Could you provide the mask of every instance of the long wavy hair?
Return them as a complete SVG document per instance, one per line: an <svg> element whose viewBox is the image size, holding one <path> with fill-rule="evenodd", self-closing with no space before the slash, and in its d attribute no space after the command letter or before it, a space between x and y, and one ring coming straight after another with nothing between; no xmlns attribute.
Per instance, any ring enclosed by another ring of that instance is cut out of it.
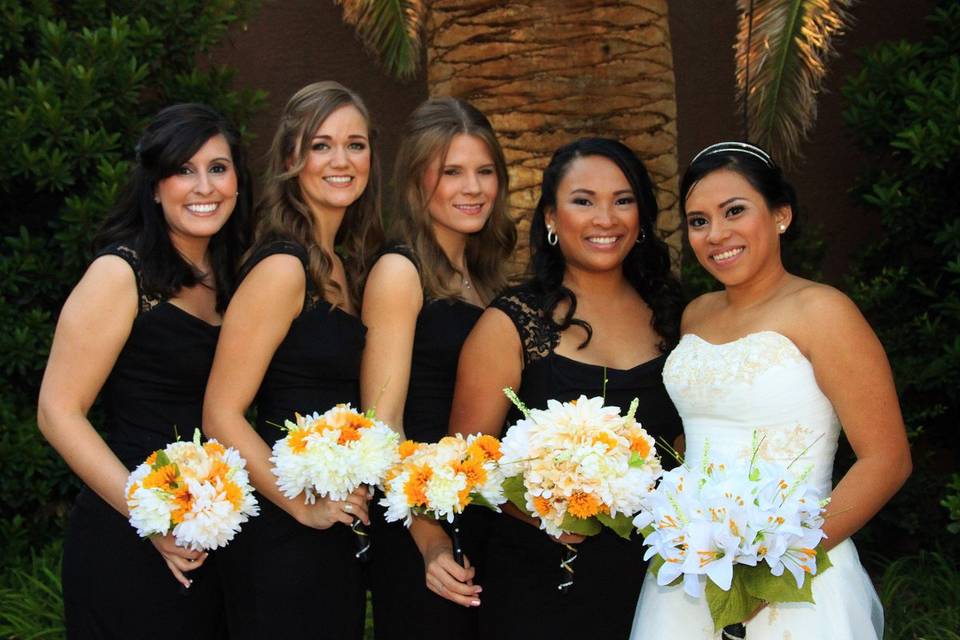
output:
<svg viewBox="0 0 960 640"><path fill-rule="evenodd" d="M568 304L565 314L558 324L560 331L577 324L587 332L587 337L578 348L585 348L592 336L592 329L586 321L576 318L577 300L575 294L562 283L567 263L558 245L548 244L545 212L557 208L557 189L573 162L581 157L600 156L609 159L619 167L637 198L639 207L639 222L644 239L632 247L623 262L623 274L652 310L652 326L662 340L658 346L663 353L672 349L679 341L679 325L683 302L680 284L672 274L668 249L654 229L658 208L650 178L643 164L628 147L616 140L601 138L584 138L563 146L555 152L543 174L541 195L531 222L530 239L532 286L541 296L543 313L552 320L557 306L565 300Z"/></svg>
<svg viewBox="0 0 960 640"><path fill-rule="evenodd" d="M369 267L383 241L380 201L381 177L375 131L368 111L362 100L356 93L336 82L324 81L307 85L295 93L285 106L269 152L262 194L257 206L259 220L251 253L276 240L294 241L305 249L308 258L307 277L320 292L341 294L359 308L363 282ZM358 110L367 124L370 147L370 167L368 183L360 197L347 208L343 221L335 237L335 246L342 257L347 278L347 291L343 292L331 278L333 258L316 243L313 217L303 195L298 178L307 161L313 136L325 120L335 111L345 106L352 106Z"/></svg>
<svg viewBox="0 0 960 640"><path fill-rule="evenodd" d="M162 110L149 122L136 146L136 157L127 183L113 210L104 221L94 240L95 253L113 243L125 243L137 253L140 262L141 294L164 298L172 297L182 288L197 285L206 276L180 254L171 241L169 229L161 205L154 200L158 183L177 172L212 137L223 135L229 145L238 188L234 210L224 226L211 237L208 249L212 274L216 290L217 311L224 311L234 286L239 261L249 242L252 193L245 151L239 133L220 113L205 104L185 103L173 105Z"/></svg>
<svg viewBox="0 0 960 640"><path fill-rule="evenodd" d="M439 184L425 185L424 178L431 166L438 160L442 169L453 138L458 135L473 136L484 142L492 156L498 182L497 194L489 217L482 229L467 238L465 256L472 284L483 300L488 301L507 285L506 262L515 247L517 236L515 225L508 215L508 176L504 155L489 120L477 109L467 102L451 97L430 98L416 108L408 120L395 162L395 213L391 229L391 240L411 247L419 261L421 278L426 296L436 299L460 297L460 288L449 285L455 273L464 276L450 261L437 241L429 208L429 201Z"/></svg>

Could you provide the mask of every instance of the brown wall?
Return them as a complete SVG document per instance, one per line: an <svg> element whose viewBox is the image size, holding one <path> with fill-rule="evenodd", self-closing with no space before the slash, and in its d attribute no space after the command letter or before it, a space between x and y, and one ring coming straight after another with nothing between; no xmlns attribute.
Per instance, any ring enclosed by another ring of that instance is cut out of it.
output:
<svg viewBox="0 0 960 640"><path fill-rule="evenodd" d="M384 75L360 46L351 27L342 23L340 9L330 0L265 0L259 13L244 30L235 29L214 56L216 62L237 66L239 85L268 89L270 93L268 108L259 114L253 126L258 136L253 149L254 157L259 159L266 150L282 105L295 90L311 81L334 78L359 92L366 100L381 133L385 175L389 176L398 136L407 115L428 94L423 77L402 84ZM836 282L842 279L848 256L876 227L867 213L857 209L848 194L864 161L842 127L840 88L845 77L860 67L855 51L885 39L917 37L924 32L923 19L933 1L872 0L858 3L853 9L856 25L837 43L839 56L833 62L819 106L819 120L805 148L805 159L791 175L798 189L805 219L823 225L829 248L823 267L827 279ZM735 107L733 47L737 16L735 0L671 0L669 6L677 90L680 167L700 148L717 140L741 138L740 120Z"/></svg>

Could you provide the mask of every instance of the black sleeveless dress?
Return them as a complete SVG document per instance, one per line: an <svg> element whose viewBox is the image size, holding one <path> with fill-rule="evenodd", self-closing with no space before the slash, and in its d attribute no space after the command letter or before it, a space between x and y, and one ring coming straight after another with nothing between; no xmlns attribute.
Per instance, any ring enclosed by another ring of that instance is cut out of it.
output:
<svg viewBox="0 0 960 640"><path fill-rule="evenodd" d="M371 517L372 559L370 570L376 640L441 639L455 638L465 640L477 637L477 610L462 607L436 595L425 586L424 561L403 522L387 523L384 517L385 508L372 503ZM461 300L430 299L426 298L416 323L409 383L403 421L406 438L421 442L436 442L447 434L459 356L463 343L484 310ZM489 519L481 508L472 508L463 517L465 553L472 563L481 562L484 533L481 529ZM402 255L419 267L419 262L408 247L398 246L385 251Z"/></svg>
<svg viewBox="0 0 960 640"><path fill-rule="evenodd" d="M68 639L189 638L202 639L224 637L223 604L214 551L199 569L186 574L195 581L190 589L184 589L172 575L163 558L149 541L141 538L126 519L86 486L81 492L72 511L65 539L62 581ZM133 249L114 244L97 255L116 255L127 261L136 275L140 305L129 336L103 388L101 398L106 416L106 441L118 458L131 470L143 462L150 453L180 438L189 439L201 423L202 402L220 328L209 324L163 299L143 293L139 260Z"/></svg>
<svg viewBox="0 0 960 640"><path fill-rule="evenodd" d="M538 529L505 513L496 518L489 541L481 614L481 636L487 638L527 640L588 637L609 640L628 639L644 573L642 536L626 541L607 529L579 544L573 587L564 595L557 590L563 548ZM490 305L506 313L514 324L523 344L524 364L518 396L530 408L545 408L548 400L570 401L582 394L592 397L603 394L604 367L579 362L554 353L561 337L554 323L543 317L539 297L526 285L508 291ZM661 356L628 370L607 369L606 404L626 411L634 396L640 400L637 418L652 437L671 441L681 433L681 422L663 386L660 375L666 358ZM508 425L522 417L514 408L508 416Z"/></svg>
<svg viewBox="0 0 960 640"><path fill-rule="evenodd" d="M235 540L222 551L219 568L223 577L230 638L296 638L347 640L363 636L365 593L360 562L355 559L354 534L347 526L338 523L323 531L304 526L267 499L260 499L260 515L250 520ZM365 329L358 318L332 306L323 299L308 277L303 311L293 322L270 362L255 401L257 415L256 430L269 446L285 435L279 426L296 413L322 412L339 403L359 404L359 371ZM241 270L241 277L267 256L278 254L295 255L307 268L306 250L292 242L275 242L258 251Z"/></svg>

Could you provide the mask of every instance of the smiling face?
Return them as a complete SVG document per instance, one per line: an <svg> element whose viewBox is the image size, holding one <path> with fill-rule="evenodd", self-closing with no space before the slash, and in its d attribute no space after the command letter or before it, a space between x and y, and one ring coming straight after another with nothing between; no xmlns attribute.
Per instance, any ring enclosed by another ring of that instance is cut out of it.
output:
<svg viewBox="0 0 960 640"><path fill-rule="evenodd" d="M467 134L458 134L452 138L444 159L439 155L432 161L424 174L422 187L425 193L431 194L427 206L435 232L439 237L451 233L468 235L479 232L486 223L498 194L498 180L494 159L486 143L480 138Z"/></svg>
<svg viewBox="0 0 960 640"><path fill-rule="evenodd" d="M341 213L361 196L368 183L371 161L368 125L360 111L352 105L346 105L334 111L323 121L308 143L309 147L304 164L297 178L305 201L311 210L319 212L336 211Z"/></svg>
<svg viewBox="0 0 960 640"><path fill-rule="evenodd" d="M772 270L782 270L779 235L790 225L791 209L787 205L771 211L762 195L740 173L727 169L720 169L708 174L690 189L685 204L689 243L699 262L725 286L733 286L747 282Z"/></svg>
<svg viewBox="0 0 960 640"><path fill-rule="evenodd" d="M584 156L573 160L557 187L556 208L545 212L545 224L556 233L561 251L568 266L591 271L621 270L623 261L638 239L640 226L638 200L627 178L614 162L604 156Z"/></svg>
<svg viewBox="0 0 960 640"><path fill-rule="evenodd" d="M159 200L171 237L175 244L193 239L211 237L223 227L233 212L237 200L238 181L229 145L224 136L219 134L208 139L200 149L172 175L158 181L154 197Z"/></svg>

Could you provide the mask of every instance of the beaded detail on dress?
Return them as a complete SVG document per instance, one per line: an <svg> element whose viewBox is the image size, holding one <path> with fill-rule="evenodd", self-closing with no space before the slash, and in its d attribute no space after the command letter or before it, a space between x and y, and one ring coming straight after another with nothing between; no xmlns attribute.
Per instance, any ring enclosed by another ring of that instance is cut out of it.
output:
<svg viewBox="0 0 960 640"><path fill-rule="evenodd" d="M106 247L97 253L97 257L105 255L115 255L125 260L131 267L135 275L139 299L138 314L151 310L166 300L158 294L149 294L144 291L142 274L139 257L135 250L123 244L114 244Z"/></svg>
<svg viewBox="0 0 960 640"><path fill-rule="evenodd" d="M525 366L546 357L556 348L560 341L560 333L556 324L545 316L541 309L539 296L524 285L509 290L494 300L490 306L503 311L515 324L523 346L523 356Z"/></svg>

